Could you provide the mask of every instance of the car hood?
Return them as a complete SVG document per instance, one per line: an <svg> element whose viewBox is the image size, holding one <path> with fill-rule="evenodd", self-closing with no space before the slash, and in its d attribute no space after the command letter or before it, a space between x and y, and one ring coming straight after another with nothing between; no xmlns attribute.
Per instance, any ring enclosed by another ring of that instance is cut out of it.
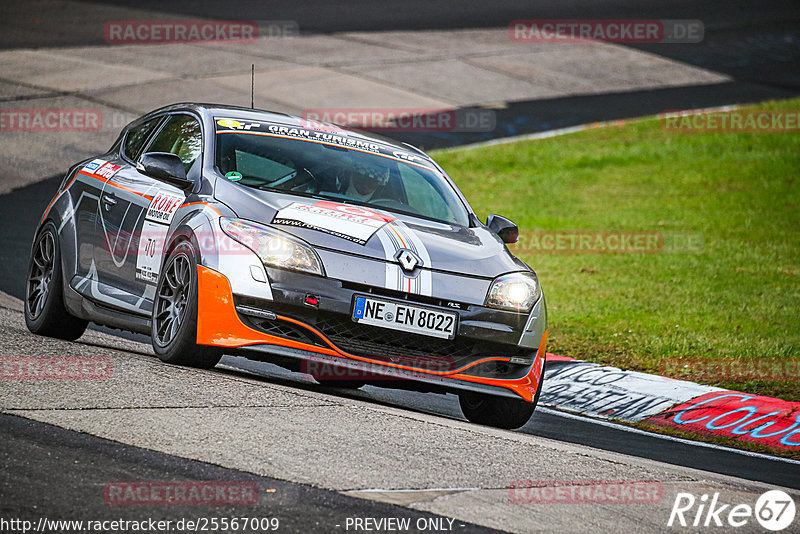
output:
<svg viewBox="0 0 800 534"><path fill-rule="evenodd" d="M526 265L510 253L500 239L485 227L467 228L389 212L301 196L252 189L219 179L214 196L228 206L241 218L269 225L297 236L317 248L345 255L362 257L386 263L400 264L399 253L403 248L412 251L421 264L421 269L490 279L505 273L529 269Z"/></svg>

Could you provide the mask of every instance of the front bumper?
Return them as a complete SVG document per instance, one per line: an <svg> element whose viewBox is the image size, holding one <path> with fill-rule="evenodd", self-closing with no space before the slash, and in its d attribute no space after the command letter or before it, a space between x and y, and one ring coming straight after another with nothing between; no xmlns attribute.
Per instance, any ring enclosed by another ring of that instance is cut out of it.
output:
<svg viewBox="0 0 800 534"><path fill-rule="evenodd" d="M519 343L538 331L527 316L516 316L520 323L516 328L499 323L493 315L507 313L476 307L459 311L461 321L455 342L441 342L433 338L416 339L418 336L358 325L349 321L352 295L363 292L357 287L346 287L329 279L284 273L272 279L272 301L233 295L230 282L223 274L204 266L198 266L198 305L197 344L248 349L298 359L308 364L329 365L361 372L370 382L381 380L411 380L446 389L476 391L533 401L541 379L546 349L547 331L542 328L535 347ZM303 303L308 295L319 296L319 307L309 307Z"/></svg>

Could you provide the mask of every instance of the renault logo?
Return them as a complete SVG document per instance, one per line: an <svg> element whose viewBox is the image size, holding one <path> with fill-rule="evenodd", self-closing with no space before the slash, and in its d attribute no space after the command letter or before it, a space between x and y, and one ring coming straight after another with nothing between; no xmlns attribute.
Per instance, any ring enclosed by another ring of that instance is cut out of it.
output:
<svg viewBox="0 0 800 534"><path fill-rule="evenodd" d="M407 249L400 249L395 255L395 259L397 259L402 269L406 272L411 272L419 266L423 264L422 260L413 252Z"/></svg>

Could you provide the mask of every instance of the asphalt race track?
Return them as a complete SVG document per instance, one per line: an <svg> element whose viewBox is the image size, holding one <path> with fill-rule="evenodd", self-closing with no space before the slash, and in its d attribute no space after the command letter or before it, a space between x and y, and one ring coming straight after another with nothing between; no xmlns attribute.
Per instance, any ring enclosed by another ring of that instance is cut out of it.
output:
<svg viewBox="0 0 800 534"><path fill-rule="evenodd" d="M212 371L183 370L154 360L144 337L96 327L74 344L38 338L26 332L19 307L33 230L63 175L54 175L0 196L0 355L51 356L65 353L109 357L115 373L107 388L89 383L85 389L49 384L20 384L0 391L0 468L0 518L60 519L227 517L244 514L235 506L109 506L102 498L104 485L114 481L241 481L257 485L261 499L243 515L280 518L282 532L346 532L348 517L405 517L416 524L447 525L459 532L600 530L614 523L620 531L664 531L676 492L719 493L729 503L750 502L773 485L800 490L800 463L654 435L542 408L525 427L514 433L479 427L463 421L455 396L411 393L369 386L356 391L321 387L304 375L290 373L271 365L229 355ZM662 44L634 45L630 48L722 74L728 82L511 101L496 106L497 129L479 133L400 133L395 137L427 148L446 147L600 121L622 119L674 109L706 107L790 97L800 93L800 6L784 2L680 1L658 4L637 0L592 2L572 0L534 8L523 0L493 2L424 0L374 2L278 1L239 1L233 14L229 3L182 0L170 3L142 0L135 7L154 16L297 21L303 33L438 30L505 27L511 19L624 18L700 19L705 25L705 40L696 47ZM509 503L507 486L516 479L653 480L663 485L664 500L654 506L568 505L556 508ZM78 17L58 16L58 3L44 0L0 8L5 15L0 50L103 45ZM126 1L73 2L85 11L126 7ZM0 172L8 162L0 145ZM753 522L741 532L759 531Z"/></svg>
<svg viewBox="0 0 800 534"><path fill-rule="evenodd" d="M402 515L414 521L432 519L446 521L433 515L413 511L389 504L365 500L307 486L264 477L116 443L111 441L14 416L0 414L0 432L5 438L0 443L0 463L5 471L2 488L4 497L0 512L25 520L37 521L45 507L48 520L70 519L77 508L87 517L105 517L108 505L97 497L96 488L106 485L110 472L119 480L173 480L234 481L255 484L263 498L247 512L252 517L281 519L281 529L293 532L311 532L319 530L321 524L333 527L345 524L347 516L392 517ZM162 520L177 521L191 515L182 507L162 505L151 510ZM203 508L203 514L207 516L229 517L239 515L234 505ZM115 518L132 520L141 519L141 511L133 507L124 507L114 514ZM459 532L494 532L488 528L457 522ZM47 502L35 507L39 495L49 495Z"/></svg>

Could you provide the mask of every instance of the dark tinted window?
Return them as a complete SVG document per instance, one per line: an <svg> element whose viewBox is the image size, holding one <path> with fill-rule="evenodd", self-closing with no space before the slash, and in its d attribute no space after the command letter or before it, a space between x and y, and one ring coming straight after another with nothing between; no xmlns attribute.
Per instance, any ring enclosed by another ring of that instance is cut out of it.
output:
<svg viewBox="0 0 800 534"><path fill-rule="evenodd" d="M188 171L201 153L202 141L201 128L199 122L194 118L188 115L174 115L168 119L149 146L146 152L165 152L177 155L184 164L184 168Z"/></svg>
<svg viewBox="0 0 800 534"><path fill-rule="evenodd" d="M135 162L140 153L143 145L152 131L162 118L160 117L144 123L130 130L126 137L124 147L124 155Z"/></svg>

